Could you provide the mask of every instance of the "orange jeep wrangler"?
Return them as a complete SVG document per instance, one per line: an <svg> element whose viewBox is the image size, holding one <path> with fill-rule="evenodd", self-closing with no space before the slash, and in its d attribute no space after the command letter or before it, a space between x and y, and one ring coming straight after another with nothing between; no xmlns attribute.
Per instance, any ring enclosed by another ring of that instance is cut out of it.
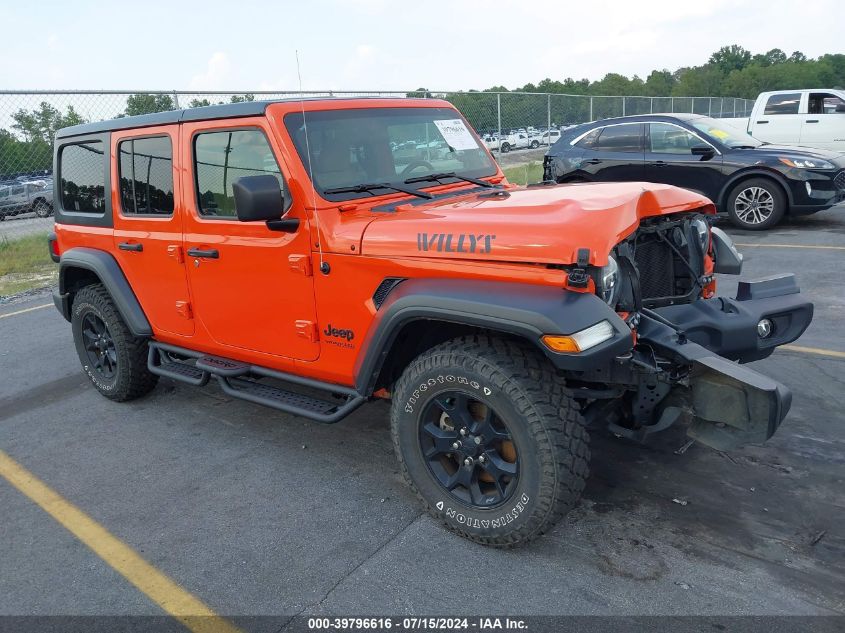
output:
<svg viewBox="0 0 845 633"><path fill-rule="evenodd" d="M803 299L791 274L740 283L736 298L717 297L715 273L739 274L742 260L727 234L709 224L716 210L710 200L680 188L643 183L512 186L462 115L446 101L402 99L318 99L230 104L117 119L61 129L55 143L56 226L49 247L61 270L54 303L70 324L80 361L97 390L115 401L132 400L152 390L160 376L202 387L213 377L225 394L324 423L335 423L372 398L390 398L393 442L403 475L429 511L449 528L474 541L505 547L543 534L577 502L589 471L588 428L600 426L637 441L680 421L702 443L723 450L770 438L789 410L791 395L784 386L736 362L756 361L801 335L812 319L813 304Z"/></svg>

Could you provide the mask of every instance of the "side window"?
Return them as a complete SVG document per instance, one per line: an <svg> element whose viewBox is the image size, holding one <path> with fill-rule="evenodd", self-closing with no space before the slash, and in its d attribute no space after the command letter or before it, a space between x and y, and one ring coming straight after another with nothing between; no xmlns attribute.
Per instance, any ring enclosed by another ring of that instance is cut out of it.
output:
<svg viewBox="0 0 845 633"><path fill-rule="evenodd" d="M702 143L697 137L687 131L676 126L663 123L649 123L650 151L653 153L676 154L691 154L691 148Z"/></svg>
<svg viewBox="0 0 845 633"><path fill-rule="evenodd" d="M623 124L621 125L614 125L603 128L594 149L602 151L619 152L642 152L641 124Z"/></svg>
<svg viewBox="0 0 845 633"><path fill-rule="evenodd" d="M60 194L61 206L63 210L87 213L104 213L106 207L104 163L105 159L102 141L90 141L82 143L66 145L61 148L59 157L61 190Z"/></svg>
<svg viewBox="0 0 845 633"><path fill-rule="evenodd" d="M809 95L808 112L811 114L832 114L837 113L837 107L841 105L845 105L845 100L835 95L828 93L812 93Z"/></svg>
<svg viewBox="0 0 845 633"><path fill-rule="evenodd" d="M198 198L199 214L204 217L233 218L236 214L232 183L241 177L268 174L275 175L284 193L284 180L275 157L267 139L262 131L253 129L200 133L194 139L194 165Z"/></svg>
<svg viewBox="0 0 845 633"><path fill-rule="evenodd" d="M131 139L120 142L118 146L120 195L122 209L125 214L139 214L172 215L174 208L173 172L172 163L172 144L169 136L148 138Z"/></svg>
<svg viewBox="0 0 845 633"><path fill-rule="evenodd" d="M799 112L801 93L786 93L769 96L764 112L765 115L794 114L798 114Z"/></svg>
<svg viewBox="0 0 845 633"><path fill-rule="evenodd" d="M11 195L15 196L24 194L25 190L24 186L14 186L11 191Z"/></svg>
<svg viewBox="0 0 845 633"><path fill-rule="evenodd" d="M575 144L577 147L591 149L595 149L596 142L601 132L602 128L596 128L588 133L580 140Z"/></svg>

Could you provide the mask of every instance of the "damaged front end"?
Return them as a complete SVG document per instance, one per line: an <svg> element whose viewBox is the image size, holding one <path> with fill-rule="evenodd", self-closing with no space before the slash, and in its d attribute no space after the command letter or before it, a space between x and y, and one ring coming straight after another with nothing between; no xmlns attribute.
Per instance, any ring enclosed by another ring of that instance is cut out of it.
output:
<svg viewBox="0 0 845 633"><path fill-rule="evenodd" d="M784 385L741 364L768 357L777 346L792 342L802 334L812 320L813 304L802 297L793 275L781 275L755 281L739 282L736 298L716 297L713 273L739 274L742 260L727 235L717 229L701 240L699 218L692 216L671 221L665 218L638 232L614 250L622 275L616 308L635 333L636 343L630 352L614 359L610 367L569 377L568 382L575 398L582 397L584 416L590 424L606 423L612 432L639 441L682 420L687 423L688 436L720 451L765 441L773 435L791 407L791 393ZM603 394L594 387L601 374L608 393Z"/></svg>

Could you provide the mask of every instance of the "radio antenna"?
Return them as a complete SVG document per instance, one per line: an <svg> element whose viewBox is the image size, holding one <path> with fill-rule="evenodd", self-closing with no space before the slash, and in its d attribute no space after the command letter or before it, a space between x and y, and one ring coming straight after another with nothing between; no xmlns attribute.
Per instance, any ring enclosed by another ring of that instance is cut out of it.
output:
<svg viewBox="0 0 845 633"><path fill-rule="evenodd" d="M322 237L320 231L317 203L316 192L313 175L312 158L309 141L303 95L299 56L297 48L295 51L299 89L300 102L306 148L308 174L311 186L312 203L314 219L317 236L317 245L320 263L320 271L327 275L330 269L327 263L323 261Z"/></svg>

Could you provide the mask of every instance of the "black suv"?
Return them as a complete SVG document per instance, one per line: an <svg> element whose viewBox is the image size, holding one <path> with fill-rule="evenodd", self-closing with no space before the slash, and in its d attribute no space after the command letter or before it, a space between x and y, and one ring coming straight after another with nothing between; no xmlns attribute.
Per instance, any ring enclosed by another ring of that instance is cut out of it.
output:
<svg viewBox="0 0 845 633"><path fill-rule="evenodd" d="M845 156L823 150L764 143L717 119L693 114L660 115L656 114L602 120L566 130L544 159L544 180L560 182L604 181L644 181L670 184L698 192L713 200L720 211L727 212L735 225L747 229L757 230L771 228L786 214L808 214L823 210L845 200Z"/></svg>

